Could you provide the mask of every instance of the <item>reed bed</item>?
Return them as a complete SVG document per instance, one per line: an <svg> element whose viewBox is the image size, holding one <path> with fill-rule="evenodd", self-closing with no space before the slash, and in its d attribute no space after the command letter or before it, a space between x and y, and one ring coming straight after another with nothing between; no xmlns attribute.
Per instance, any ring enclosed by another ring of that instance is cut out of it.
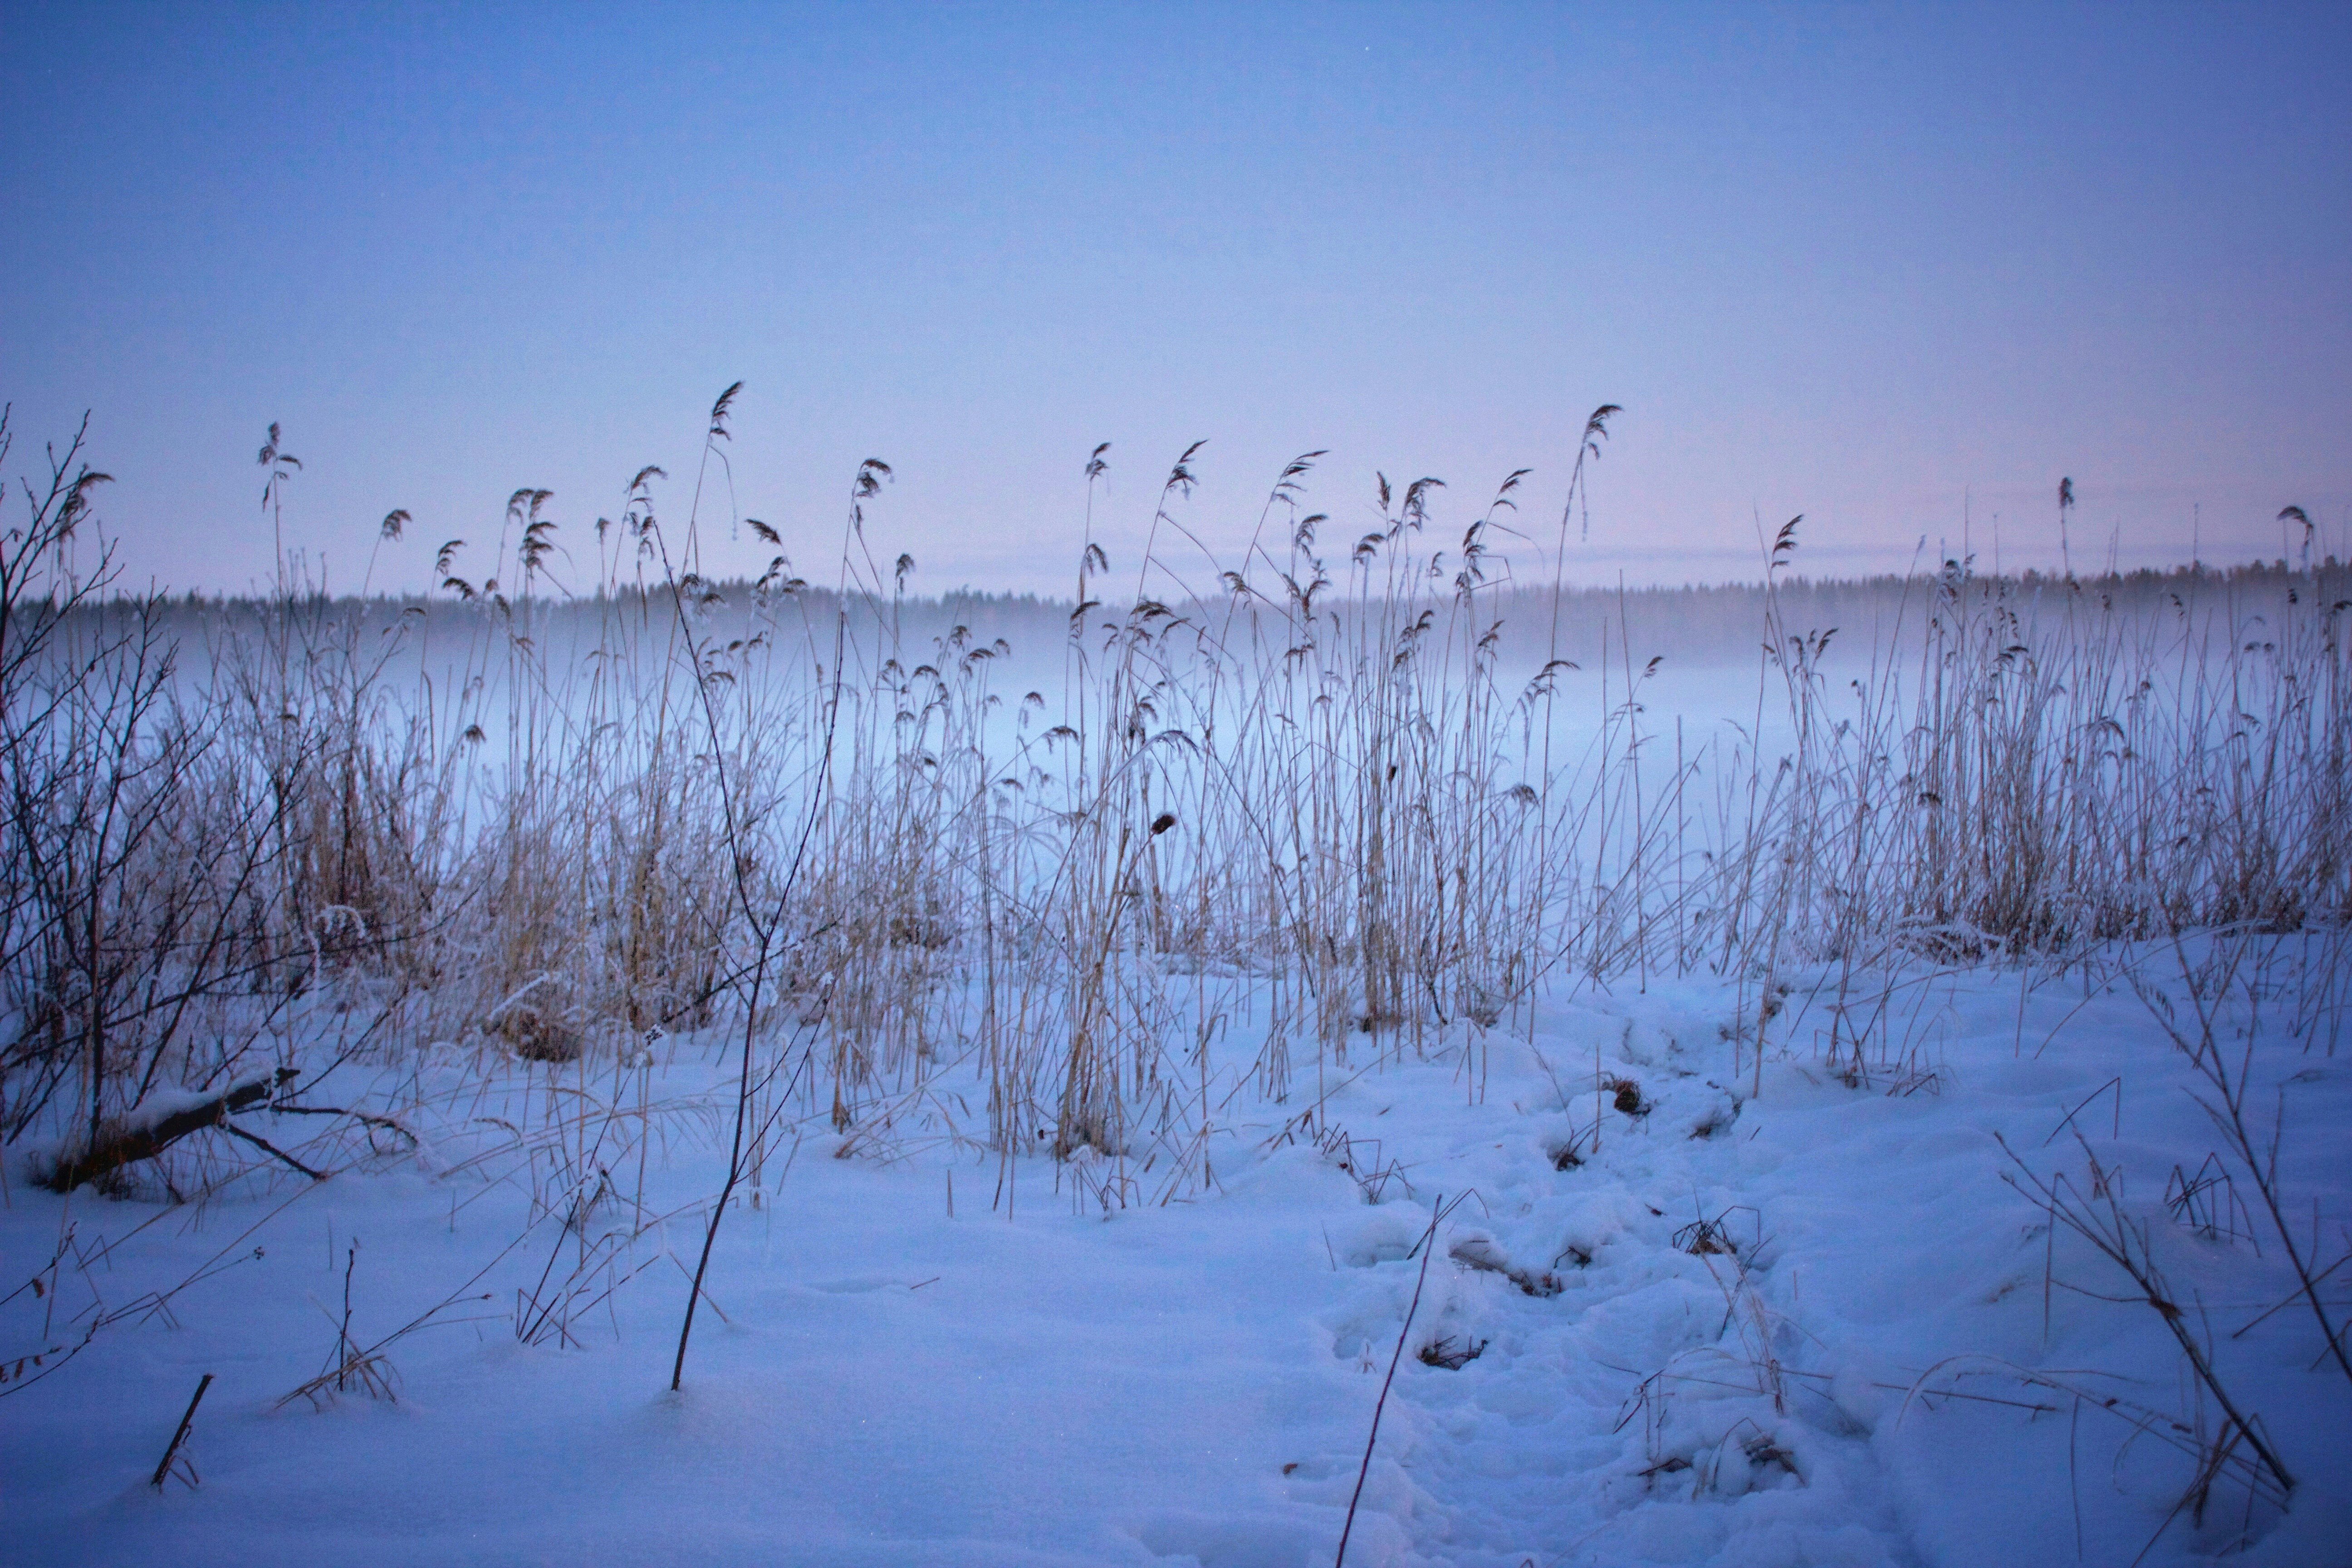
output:
<svg viewBox="0 0 2352 1568"><path fill-rule="evenodd" d="M1534 1000L1567 988L1707 971L1738 983L1758 1058L1786 970L2024 959L2063 966L2104 943L2219 925L2281 931L2340 923L2352 900L2347 573L2331 559L2248 573L2027 579L1941 571L1846 588L1791 581L1795 524L1772 547L1760 588L1686 598L1527 586L1503 566L1519 475L1477 512L1441 523L1439 485L1380 486L1374 524L1353 537L1308 502L1316 453L1280 474L1241 560L1213 560L1189 525L1194 453L1167 475L1141 560L1115 563L1091 535L1097 452L1066 604L1018 605L1024 647L909 590L913 561L877 552L888 468L856 468L830 583L812 586L782 554L753 583L702 576L696 515L663 517L656 468L625 486L619 517L565 540L539 490L518 491L490 546L443 545L430 600L327 599L291 558L268 600L209 605L128 595L89 515L99 484L69 444L0 548L0 752L7 805L0 932L0 1135L73 1145L263 1065L317 1078L322 1045L390 1062L437 1047L617 1081L662 1036L742 1043L742 1173L757 1186L782 1127L827 1122L849 1151L924 1135L1061 1161L1105 1205L1170 1197L1213 1180L1215 1135L1242 1102L1282 1101L1435 1042L1530 1026ZM1757 695L1746 721L1694 734L1649 709L1672 635L1742 643ZM382 549L420 549L394 513ZM726 398L707 449L724 458Z"/></svg>

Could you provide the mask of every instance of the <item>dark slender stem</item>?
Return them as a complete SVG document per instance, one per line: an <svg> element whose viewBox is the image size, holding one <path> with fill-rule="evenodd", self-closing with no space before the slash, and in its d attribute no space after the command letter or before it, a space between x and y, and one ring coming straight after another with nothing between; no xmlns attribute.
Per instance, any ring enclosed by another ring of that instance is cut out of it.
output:
<svg viewBox="0 0 2352 1568"><path fill-rule="evenodd" d="M172 1464L188 1435L197 1408L214 1379L214 1373L204 1374L163 1456L151 1479L151 1485L160 1491L167 1477Z"/></svg>
<svg viewBox="0 0 2352 1568"><path fill-rule="evenodd" d="M1345 1554L1352 1529L1352 1524L1368 1475L1381 1416L1424 1287L1436 1229L1444 1213L1444 1198L1439 1194L1430 1226L1423 1237L1421 1271L1376 1406L1359 1477L1351 1497L1333 1568L1343 1568Z"/></svg>
<svg viewBox="0 0 2352 1568"><path fill-rule="evenodd" d="M758 944L745 1022L735 1121L728 1174L709 1222L691 1286L673 1368L671 1393L680 1392L685 1358L709 1260L727 1206L742 1176L743 1149L752 1094L752 1063L760 1005L778 932L797 883L813 834L830 790L841 697L845 609L836 624L832 699L828 706L817 780L794 853L767 923L761 924L751 900L741 847L741 829L734 815L718 718L697 652L694 656L697 692L710 735L724 816L725 839L737 900ZM673 609L691 653L695 647L674 573L670 578ZM853 487L852 529L857 518L856 498L864 493L868 468L861 467L858 483ZM690 532L698 513L699 479L696 511L688 517ZM733 394L732 388L719 400L721 409ZM663 556L666 573L670 568L665 545ZM714 427L716 431L719 408L714 408Z"/></svg>
<svg viewBox="0 0 2352 1568"><path fill-rule="evenodd" d="M224 1120L219 1124L221 1130L237 1138L253 1144L294 1169L316 1181L327 1180L327 1173L315 1170L259 1137Z"/></svg>
<svg viewBox="0 0 2352 1568"><path fill-rule="evenodd" d="M691 1329L715 1241L724 1213L741 1175L742 1152L751 1097L751 1071L759 1002L767 967L763 962L756 973L745 1025L740 1079L732 1144L727 1179L709 1219L691 1287L673 1368L672 1393L679 1391Z"/></svg>

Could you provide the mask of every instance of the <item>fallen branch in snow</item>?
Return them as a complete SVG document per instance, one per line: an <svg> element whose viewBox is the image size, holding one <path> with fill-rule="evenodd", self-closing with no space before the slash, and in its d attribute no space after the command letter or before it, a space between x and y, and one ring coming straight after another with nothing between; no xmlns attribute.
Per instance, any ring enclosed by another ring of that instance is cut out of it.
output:
<svg viewBox="0 0 2352 1568"><path fill-rule="evenodd" d="M264 1101L278 1087L299 1076L295 1069L280 1068L273 1074L243 1081L215 1096L163 1115L119 1121L101 1129L101 1136L80 1154L62 1158L45 1184L61 1194L125 1166L156 1157L179 1140L210 1127L226 1127L228 1115ZM318 1175L272 1148L272 1152L314 1176Z"/></svg>

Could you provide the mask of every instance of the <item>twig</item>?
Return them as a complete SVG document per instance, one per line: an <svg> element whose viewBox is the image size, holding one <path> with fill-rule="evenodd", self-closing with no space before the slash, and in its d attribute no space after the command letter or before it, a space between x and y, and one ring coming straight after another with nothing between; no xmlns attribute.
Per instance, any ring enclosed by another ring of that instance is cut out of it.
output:
<svg viewBox="0 0 2352 1568"><path fill-rule="evenodd" d="M224 1120L218 1125L220 1129L233 1136L255 1145L294 1169L316 1181L328 1180L328 1173L311 1168L257 1135Z"/></svg>
<svg viewBox="0 0 2352 1568"><path fill-rule="evenodd" d="M204 1374L186 1408L175 1432L151 1479L151 1485L160 1492L169 1473L173 1460L189 1434L196 1409L215 1378L213 1373Z"/></svg>
<svg viewBox="0 0 2352 1568"><path fill-rule="evenodd" d="M1433 1211L1433 1217L1417 1248L1422 1252L1422 1264L1412 1300L1376 1405L1359 1476L1347 1513L1333 1568L1342 1568L1354 1519L1367 1479L1382 1413L1422 1296L1431 1257L1434 1253L1433 1236L1446 1211L1441 1194Z"/></svg>

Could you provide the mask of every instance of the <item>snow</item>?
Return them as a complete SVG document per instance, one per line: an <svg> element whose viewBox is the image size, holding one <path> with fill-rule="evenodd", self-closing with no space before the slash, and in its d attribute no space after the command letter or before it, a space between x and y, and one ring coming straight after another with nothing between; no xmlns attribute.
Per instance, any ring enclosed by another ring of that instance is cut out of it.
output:
<svg viewBox="0 0 2352 1568"><path fill-rule="evenodd" d="M2062 975L1990 967L1873 978L1904 998L1868 1074L1849 1084L1824 1057L1838 974L1798 975L1760 1073L1733 1035L1737 989L1709 977L1554 996L1527 1033L1460 1036L1276 1105L1234 1102L1214 1148L1215 1183L1167 1205L1103 1204L1107 1163L1015 1160L1009 1216L996 1159L929 1133L843 1142L818 1119L726 1219L679 1395L667 1388L702 1210L725 1173L723 1041L686 1042L645 1079L646 1101L674 1108L638 1207L632 1172L578 1232L543 1205L554 1148L515 1111L553 1099L548 1070L414 1103L420 1144L311 1185L279 1169L186 1208L11 1185L0 1221L0 1350L75 1343L90 1311L210 1275L0 1387L0 1480L10 1562L1295 1565L1331 1561L1438 1204L1445 1213L1366 1479L1347 1557L1354 1564L2168 1564L2232 1559L2278 1568L2352 1561L2352 1395L2300 1304L2233 1335L2294 1286L2272 1234L2199 1236L2165 1204L2168 1178L2219 1147L2187 1067L2125 974L2162 975L2172 956L2151 949ZM2222 1484L2199 1522L2174 1512L2194 1462L2101 1403L2109 1396L2196 1425L2200 1399L2162 1318L2032 1204L2001 1141L2036 1174L2109 1170L2210 1338L2222 1378L2274 1443L2298 1484L2284 1514ZM2352 1067L2283 1007L2255 1023L2257 1106L2283 1116L2280 1175L2326 1260L2347 1248ZM448 1298L461 1298L382 1351L391 1401L355 1387L282 1398L334 1364L348 1267L352 1341L368 1347ZM593 1307L529 1344L515 1323L586 1257ZM216 1374L186 1451L200 1483L147 1481L203 1373ZM1452 1371L1414 1353L1442 1341L1481 1352ZM416 1068L415 1087L471 1071L453 1058ZM2341 1322L2351 1293L2341 1272L2321 1289ZM273 1142L320 1131L255 1116Z"/></svg>

